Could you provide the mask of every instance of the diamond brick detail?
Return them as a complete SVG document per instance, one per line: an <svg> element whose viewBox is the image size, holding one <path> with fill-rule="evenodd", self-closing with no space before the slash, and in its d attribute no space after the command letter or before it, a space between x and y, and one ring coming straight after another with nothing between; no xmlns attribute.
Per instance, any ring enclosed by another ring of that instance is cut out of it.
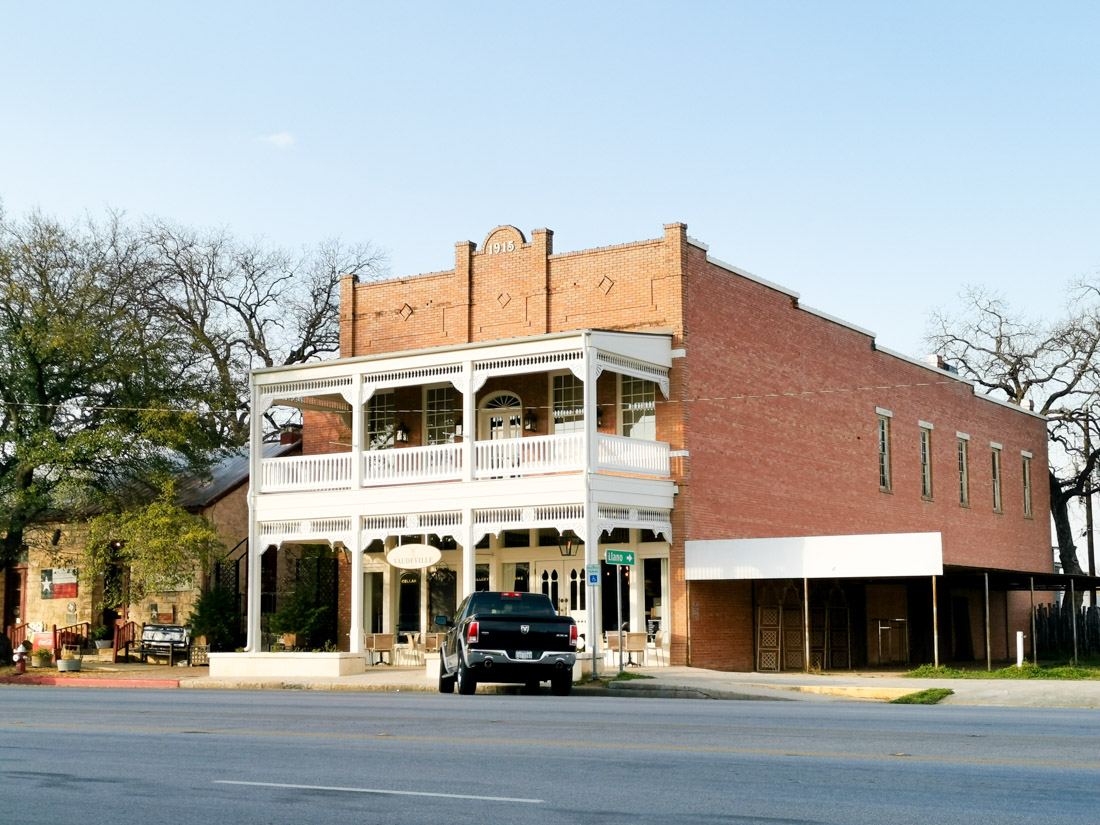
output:
<svg viewBox="0 0 1100 825"><path fill-rule="evenodd" d="M502 308L506 307L511 300L511 296L506 292L502 292L497 298L498 303Z"/></svg>
<svg viewBox="0 0 1100 825"><path fill-rule="evenodd" d="M605 294L608 294L614 285L614 281L609 277L605 276L596 287Z"/></svg>
<svg viewBox="0 0 1100 825"><path fill-rule="evenodd" d="M402 307L397 311L406 322L413 313L413 309L408 303L404 303Z"/></svg>

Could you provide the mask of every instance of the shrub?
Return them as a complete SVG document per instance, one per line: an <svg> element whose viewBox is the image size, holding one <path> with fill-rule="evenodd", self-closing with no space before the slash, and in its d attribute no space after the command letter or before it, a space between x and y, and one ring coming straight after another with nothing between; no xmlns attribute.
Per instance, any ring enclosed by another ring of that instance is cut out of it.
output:
<svg viewBox="0 0 1100 825"><path fill-rule="evenodd" d="M231 650L236 647L240 623L236 594L223 586L215 585L201 594L195 604L189 620L193 636L204 636L212 652Z"/></svg>

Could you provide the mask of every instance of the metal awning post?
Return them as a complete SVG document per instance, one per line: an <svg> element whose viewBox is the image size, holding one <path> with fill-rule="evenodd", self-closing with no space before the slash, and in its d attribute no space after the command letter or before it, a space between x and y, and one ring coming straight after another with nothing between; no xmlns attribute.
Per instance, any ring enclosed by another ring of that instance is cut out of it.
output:
<svg viewBox="0 0 1100 825"><path fill-rule="evenodd" d="M986 650L987 671L991 671L991 639L990 616L989 577L988 572L984 572L984 579L985 641Z"/></svg>
<svg viewBox="0 0 1100 825"><path fill-rule="evenodd" d="M932 601L933 633L934 665L937 669L939 666L939 656L938 643L939 639L938 628L938 616L936 586L936 576L932 575Z"/></svg>
<svg viewBox="0 0 1100 825"><path fill-rule="evenodd" d="M1074 660L1074 666L1076 667L1078 663L1077 615L1077 610L1075 598L1074 580L1070 578L1070 591L1071 623L1073 638Z"/></svg>
<svg viewBox="0 0 1100 825"><path fill-rule="evenodd" d="M809 617L809 607L808 578L804 578L804 672L808 673L810 670L810 640Z"/></svg>
<svg viewBox="0 0 1100 825"><path fill-rule="evenodd" d="M1031 610L1030 614L1031 618L1031 642L1033 658L1033 664L1037 665L1037 651L1036 628L1035 606L1034 597L1034 576L1029 577L1030 594Z"/></svg>

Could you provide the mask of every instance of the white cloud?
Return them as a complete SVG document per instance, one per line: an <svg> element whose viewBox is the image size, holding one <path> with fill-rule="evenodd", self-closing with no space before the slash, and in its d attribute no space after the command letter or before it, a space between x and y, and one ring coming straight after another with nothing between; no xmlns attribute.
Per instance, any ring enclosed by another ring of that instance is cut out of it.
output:
<svg viewBox="0 0 1100 825"><path fill-rule="evenodd" d="M290 132L281 132L261 137L258 139L279 149L289 149L295 144L295 138Z"/></svg>

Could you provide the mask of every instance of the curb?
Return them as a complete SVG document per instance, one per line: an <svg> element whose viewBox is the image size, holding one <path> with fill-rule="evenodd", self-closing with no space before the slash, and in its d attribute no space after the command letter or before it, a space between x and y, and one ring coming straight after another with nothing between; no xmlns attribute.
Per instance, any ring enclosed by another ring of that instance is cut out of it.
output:
<svg viewBox="0 0 1100 825"><path fill-rule="evenodd" d="M35 686L54 686L100 688L176 688L180 686L179 680L159 679L127 679L74 677L36 676L13 676L11 677L0 677L0 684Z"/></svg>
<svg viewBox="0 0 1100 825"><path fill-rule="evenodd" d="M694 687L657 686L639 684L632 682L620 683L612 682L608 684L608 691L613 694L633 694L639 698L704 699L713 700L761 701L790 702L798 700L777 693L757 692L750 693L724 689L714 689Z"/></svg>

